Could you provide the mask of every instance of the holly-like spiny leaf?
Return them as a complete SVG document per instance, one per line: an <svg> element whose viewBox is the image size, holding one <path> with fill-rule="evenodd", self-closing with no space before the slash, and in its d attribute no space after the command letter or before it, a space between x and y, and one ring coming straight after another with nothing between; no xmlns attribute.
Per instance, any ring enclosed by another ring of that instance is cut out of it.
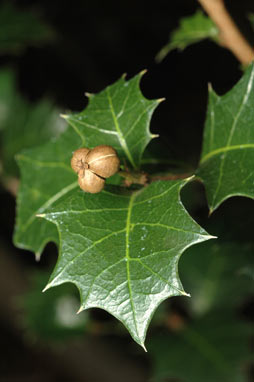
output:
<svg viewBox="0 0 254 382"><path fill-rule="evenodd" d="M209 94L209 103L205 128L202 153L197 175L201 178L205 185L210 212L214 211L223 201L230 197L239 195L254 198L254 84L254 66L252 63L244 74L240 81L226 95L218 96L210 87Z"/></svg>
<svg viewBox="0 0 254 382"><path fill-rule="evenodd" d="M72 114L64 116L70 124L80 136L84 147L92 147L106 143L114 147L117 150L119 157L129 162L133 168L139 168L143 152L147 145L153 137L149 129L150 120L153 112L161 100L149 100L143 97L139 88L139 83L144 72L142 72L129 81L125 81L124 77L100 93L95 95L88 94L89 99L89 103L86 109L82 112L78 114Z"/></svg>
<svg viewBox="0 0 254 382"><path fill-rule="evenodd" d="M19 246L37 250L37 256L42 250L44 245L51 240L57 242L60 233L60 255L55 269L46 288L68 282L74 283L79 288L81 299L81 310L90 307L99 307L108 311L124 323L135 340L143 346L148 325L157 306L166 298L175 295L186 295L180 281L177 268L179 257L186 248L194 244L211 238L200 226L193 221L181 204L179 194L181 187L188 181L162 182L155 182L144 188L135 191L119 187L108 188L99 194L89 195L78 189L76 176L70 166L71 152L80 147L93 147L99 144L109 144L117 148L121 158L127 160L135 169L139 166L144 148L153 136L149 131L149 123L152 113L158 102L145 100L139 90L140 74L128 82L121 80L97 95L90 97L87 110L77 115L71 115L66 117L74 129L69 129L57 139L41 147L23 152L18 157L22 175L22 182L18 199L18 215L15 236L15 241ZM38 215L45 218L39 220Z"/></svg>
<svg viewBox="0 0 254 382"><path fill-rule="evenodd" d="M181 189L188 180L166 182L164 181L155 182L144 188L133 192L121 190L121 187L107 189L99 194L86 194L81 191L74 190L53 208L41 216L56 224L60 237L60 253L58 261L46 289L67 282L73 282L80 291L81 301L81 310L93 307L103 308L120 320L127 328L135 341L144 347L145 336L149 323L156 308L162 301L171 296L186 295L178 275L178 261L183 251L193 244L207 240L211 238L198 224L194 222L181 203L179 195Z"/></svg>
<svg viewBox="0 0 254 382"><path fill-rule="evenodd" d="M14 241L17 246L31 250L39 257L46 243L52 240L58 243L58 235L56 229L51 223L37 219L36 215L44 212L46 208L50 207L60 198L74 188L78 188L77 178L71 168L70 163L73 151L80 147L86 147L91 148L101 144L111 145L117 150L121 159L128 162L135 168L140 165L142 153L146 146L153 137L149 130L149 124L153 111L161 100L148 100L144 98L139 88L139 83L144 71L127 82L122 78L115 83L96 95L89 95L89 103L86 109L79 114L71 114L65 117L73 128L68 130L58 138L40 147L31 150L27 150L18 156L18 161L21 171L21 184L17 201L17 218L14 237Z"/></svg>

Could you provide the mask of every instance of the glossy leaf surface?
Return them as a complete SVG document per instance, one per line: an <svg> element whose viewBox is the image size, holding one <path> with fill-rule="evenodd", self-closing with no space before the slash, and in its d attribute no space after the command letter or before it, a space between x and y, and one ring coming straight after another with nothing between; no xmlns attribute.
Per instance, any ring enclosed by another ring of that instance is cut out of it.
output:
<svg viewBox="0 0 254 382"><path fill-rule="evenodd" d="M86 109L82 112L78 114L72 114L65 116L67 120L81 138L83 146L91 148L98 145L105 144L113 146L117 151L120 158L125 159L134 168L139 168L143 152L145 148L153 136L149 129L150 120L154 110L159 104L160 100L148 100L142 96L139 87L140 80L144 72L143 72L126 82L123 77L111 86L107 88L97 95L88 94L89 99L89 103Z"/></svg>
<svg viewBox="0 0 254 382"><path fill-rule="evenodd" d="M59 258L46 289L68 282L75 284L80 291L81 303L81 310L92 307L105 309L117 318L125 325L136 342L143 346L148 326L155 310L162 301L171 296L186 295L178 275L178 261L184 250L194 244L212 238L190 216L184 208L180 200L180 190L189 179L178 181L156 181L146 187L130 188L109 185L101 192L97 194L84 193L78 186L77 176L71 168L70 161L73 151L80 147L91 148L100 144L113 145L123 162L127 162L135 168L139 167L143 151L152 136L149 130L149 124L152 112L159 102L146 100L142 95L139 89L140 74L127 82L121 79L97 95L89 96L89 105L81 114L65 116L73 128L69 128L58 138L37 148L24 151L18 157L22 175L22 181L18 198L18 215L14 239L18 246L34 250L38 257L46 243L50 241L59 242Z"/></svg>
<svg viewBox="0 0 254 382"><path fill-rule="evenodd" d="M202 153L197 175L201 178L205 185L210 212L214 210L225 200L230 197L239 195L254 198L254 92L253 84L254 76L254 67L252 64L246 71L240 81L226 94L222 96L218 96L211 88L209 92L209 102L206 123L205 127Z"/></svg>
<svg viewBox="0 0 254 382"><path fill-rule="evenodd" d="M37 219L36 215L44 212L46 208L50 207L60 198L74 188L78 188L77 177L71 169L70 162L73 151L80 147L86 147L90 148L102 144L110 145L114 147L123 161L129 163L135 167L139 166L143 151L153 136L148 129L152 113L159 101L155 100L151 101L144 98L139 88L139 83L143 72L128 81L123 78L96 95L89 96L89 103L87 107L82 113L65 116L73 128L68 129L64 134L43 146L22 152L17 158L20 167L22 179L17 201L17 217L14 237L14 241L17 246L31 250L39 257L46 243L52 240L58 243L58 235L55 228L51 223Z"/></svg>
<svg viewBox="0 0 254 382"><path fill-rule="evenodd" d="M55 223L60 235L60 253L58 262L48 284L47 288L67 282L72 282L79 288L81 299L81 310L92 307L98 307L106 310L120 320L127 328L136 342L143 346L148 325L155 310L162 301L171 296L186 295L178 275L178 261L183 251L193 244L207 240L211 238L188 214L181 203L179 195L181 187L187 182L185 181L155 182L145 188L132 192L127 192L118 187L110 188L98 194L90 195L74 190L71 195L67 196L53 208L41 216Z"/></svg>

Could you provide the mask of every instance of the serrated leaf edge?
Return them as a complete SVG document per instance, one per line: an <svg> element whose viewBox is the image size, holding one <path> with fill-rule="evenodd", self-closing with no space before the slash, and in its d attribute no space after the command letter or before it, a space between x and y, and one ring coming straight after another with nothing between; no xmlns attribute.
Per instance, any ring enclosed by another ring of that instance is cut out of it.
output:
<svg viewBox="0 0 254 382"><path fill-rule="evenodd" d="M254 79L254 62L250 66L251 70L250 76L244 96L234 120L227 142L226 146L216 149L201 157L199 166L200 166L207 161L212 158L212 157L221 153L226 153L230 151L236 150L240 150L246 148L254 148L254 144L243 144L230 146L237 123L240 116L243 108L247 102L253 85ZM233 196L245 196L250 197L244 193L235 193L226 195L224 198L215 203L216 197L220 188L224 164L227 155L223 155L220 165L220 170L218 182L217 187L214 193L213 198L212 205L209 205L209 216L227 199ZM216 96L219 100L221 97L216 94L213 90L211 86L209 88L209 94ZM231 90L224 95L228 95L232 93L239 84L239 81Z"/></svg>
<svg viewBox="0 0 254 382"><path fill-rule="evenodd" d="M127 278L129 293L129 298L132 309L133 316L133 320L135 324L135 329L136 335L134 335L133 331L126 322L121 319L121 317L99 305L94 305L86 306L82 300L82 292L79 287L79 285L72 281L66 281L74 284L78 288L80 295L81 301L81 305L77 313L89 308L99 308L107 311L121 322L126 327L133 338L146 351L144 343L146 335L147 330L154 313L160 304L165 300L170 297L175 296L183 296L190 297L190 295L183 290L178 289L174 287L172 288L176 290L176 293L166 297L158 302L158 304L155 304L154 308L151 312L150 318L147 322L144 332L144 336L141 338L139 335L139 331L137 327L137 323L135 315L135 310L133 304L132 297L131 299L132 293L130 281L130 271L129 267L130 261L136 260L129 257L129 238L131 223L130 224L132 210L135 199L138 195L143 189L136 191L131 195L129 203L126 221L126 226L124 230L126 232L125 259L123 258L119 261L126 261ZM206 234L197 234L198 236L196 240L186 245L178 255L178 261L185 250L191 246L204 241L212 239L217 237ZM182 203L180 197L180 192L183 186L190 181L194 179L194 176L192 176L182 181L181 180L181 184L177 183L178 187L178 200L183 209L187 212ZM59 277L59 273L55 278L48 283L43 290L43 293L50 288L61 284L54 284L54 281ZM57 226L59 237L61 237L59 229L59 226L57 222L52 222ZM47 219L47 214L44 214L40 217ZM149 268L150 272L152 272L150 268L146 266L140 261L140 262L145 268ZM157 197L161 197L161 194L154 196ZM166 283L169 282L166 280L162 280ZM167 190L162 193L168 192L170 190ZM193 220L191 216L188 217ZM176 266L178 270L178 263ZM175 229L172 226L171 229ZM168 229L171 227L167 227Z"/></svg>
<svg viewBox="0 0 254 382"><path fill-rule="evenodd" d="M133 169L137 169L139 166L139 164L136 164L126 143L125 139L131 130L127 133L125 137L123 135L118 122L117 116L116 116L111 96L110 91L111 84L104 89L101 91L106 93L111 113L115 128L115 131L107 130L91 125L86 123L85 126L93 129L97 130L106 134L115 135L117 136L120 144L125 154ZM138 120L145 112L150 112L149 114L154 111L155 107L165 100L165 98L161 98L153 100L150 100L144 97L143 93L141 91L139 86L140 97L141 97L146 101L150 103L148 107L144 111L141 115L138 116ZM65 119L73 128L80 137L83 145L85 146L85 138L73 122L73 114L67 115L69 114L61 114L61 117ZM149 139L147 143L148 144L150 140L158 137L158 135L150 132L149 124L147 124L147 128L146 132ZM138 83L139 85L143 75L148 71L145 69L129 80L135 79L137 76L139 80ZM126 83L125 76L121 76L120 80L124 80ZM88 101L92 97L90 93L85 94L89 94ZM87 110L89 106L89 101L88 104L84 110ZM151 103L155 103L155 105L151 105ZM96 94L100 94L100 92ZM81 123L80 121L77 122Z"/></svg>

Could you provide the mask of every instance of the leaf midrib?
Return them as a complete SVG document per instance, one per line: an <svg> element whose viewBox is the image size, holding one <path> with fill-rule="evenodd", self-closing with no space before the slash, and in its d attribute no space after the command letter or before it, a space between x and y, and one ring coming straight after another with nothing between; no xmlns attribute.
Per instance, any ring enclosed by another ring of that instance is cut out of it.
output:
<svg viewBox="0 0 254 382"><path fill-rule="evenodd" d="M118 138L121 145L127 157L134 169L138 167L136 165L129 150L120 128L113 105L112 99L109 88L106 88L106 91L108 99L110 109L115 127L116 130L118 134Z"/></svg>
<svg viewBox="0 0 254 382"><path fill-rule="evenodd" d="M137 321L133 302L131 285L130 278L130 263L131 257L130 259L129 244L130 246L129 240L131 225L131 217L134 201L136 197L137 193L133 193L130 198L129 205L126 222L126 246L125 250L126 266L127 278L129 294L133 317L135 328L138 336L138 332Z"/></svg>

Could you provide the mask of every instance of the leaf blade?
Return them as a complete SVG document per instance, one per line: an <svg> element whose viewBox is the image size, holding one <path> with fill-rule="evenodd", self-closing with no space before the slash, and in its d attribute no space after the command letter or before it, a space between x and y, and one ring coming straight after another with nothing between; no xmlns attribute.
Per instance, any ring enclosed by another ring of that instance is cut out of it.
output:
<svg viewBox="0 0 254 382"><path fill-rule="evenodd" d="M36 148L25 150L17 156L17 161L20 167L22 179L17 199L17 215L13 239L16 246L36 252L36 257L39 258L42 251L47 242L52 241L58 244L58 234L54 225L48 222L37 219L37 215L42 213L66 193L68 193L72 188L77 187L77 183L76 178L69 165L71 156L70 152L66 148L74 150L80 141L78 136L68 129L58 139ZM56 153L59 153L58 158Z"/></svg>
<svg viewBox="0 0 254 382"><path fill-rule="evenodd" d="M64 117L73 127L80 136L84 146L91 147L101 144L105 144L105 140L116 149L120 157L127 159L133 168L139 168L144 149L153 137L149 130L149 126L153 111L162 100L147 100L141 93L139 87L140 80L145 72L144 71L127 81L122 77L115 83L96 95L89 95L89 102L87 108L82 112L78 114L71 114Z"/></svg>
<svg viewBox="0 0 254 382"><path fill-rule="evenodd" d="M239 195L254 198L253 178L254 172L252 164L254 159L254 155L253 151L254 145L253 113L254 95L253 85L254 81L254 69L252 64L245 73L241 80L237 83L233 89L223 96L219 97L211 89L209 96L209 104L205 129L204 134L204 143L200 162L197 174L205 184L210 211L214 211L223 201L232 196Z"/></svg>
<svg viewBox="0 0 254 382"><path fill-rule="evenodd" d="M179 191L186 181L156 182L145 188L128 195L104 191L98 195L83 195L74 190L72 194L44 215L46 219L56 224L61 236L61 248L59 258L46 289L67 282L72 282L78 287L81 297L81 310L93 307L101 308L106 310L121 321L127 328L135 341L143 347L148 326L154 312L160 303L169 296L188 295L184 291L178 275L177 267L178 261L183 251L191 245L212 238L192 220L180 202ZM75 214L75 224L71 218L71 214Z"/></svg>
<svg viewBox="0 0 254 382"><path fill-rule="evenodd" d="M126 82L123 77L115 83L96 95L89 95L89 103L87 108L79 114L73 114L63 116L72 127L58 138L41 147L26 152L18 158L22 178L17 207L17 218L14 235L14 242L18 247L36 252L38 259L46 243L50 240L58 243L58 235L54 226L47 222L37 221L36 215L43 214L46 207L52 204L65 193L64 188L68 193L72 188L74 183L77 178L70 166L71 155L77 148L86 146L91 148L100 144L108 144L117 149L120 156L124 161L128 161L128 154L135 167L139 165L143 151L148 143L153 138L149 130L149 124L153 112L160 100L147 100L140 91L139 84L144 71L130 80ZM117 132L113 123L112 111L109 104L108 92L111 96L121 135ZM129 151L124 150L121 140L125 143ZM26 224L30 227L29 231L23 228ZM49 161L56 164L50 166ZM28 160L23 160L25 154ZM32 192L33 187L37 192Z"/></svg>

